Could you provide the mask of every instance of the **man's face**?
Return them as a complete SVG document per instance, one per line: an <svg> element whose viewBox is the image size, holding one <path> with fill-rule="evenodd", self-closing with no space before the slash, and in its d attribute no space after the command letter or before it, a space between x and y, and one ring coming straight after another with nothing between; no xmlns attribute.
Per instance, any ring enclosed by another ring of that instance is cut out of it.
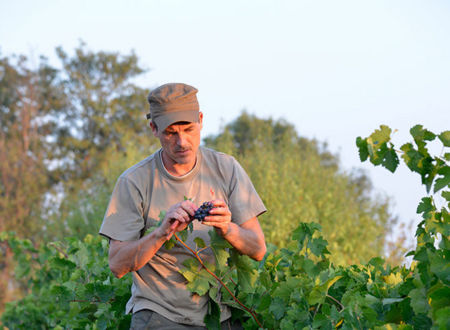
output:
<svg viewBox="0 0 450 330"><path fill-rule="evenodd" d="M163 150L163 155L164 165L169 169L181 165L191 169L195 164L197 151L200 144L200 134L202 127L202 114L200 111L199 116L199 123L183 122L178 122L169 126L162 132L153 125L153 123L150 124L154 135L159 139Z"/></svg>

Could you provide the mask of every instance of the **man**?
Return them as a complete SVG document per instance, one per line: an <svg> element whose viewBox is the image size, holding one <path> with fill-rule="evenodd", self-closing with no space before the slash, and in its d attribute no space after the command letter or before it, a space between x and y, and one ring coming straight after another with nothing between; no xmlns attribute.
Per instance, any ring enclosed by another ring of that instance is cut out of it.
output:
<svg viewBox="0 0 450 330"><path fill-rule="evenodd" d="M161 149L123 173L118 179L99 233L110 239L109 260L110 270L119 278L131 271L133 275L132 296L127 305L127 313L133 312L131 329L204 329L203 319L207 312L208 297L192 294L186 287L186 279L178 272L184 260L193 256L179 244L169 250L162 245L175 233L184 230L191 221L194 229L185 243L195 248L194 238L201 237L208 245L209 239L208 230L215 230L241 253L247 255L256 260L261 260L266 252L264 237L257 216L267 211L247 175L235 159L230 156L200 146L200 134L203 116L199 109L195 88L184 84L172 83L161 86L150 93L148 99L150 106L150 126L154 135L160 140ZM206 201L212 201L214 207L202 223L192 220L198 205ZM227 306L221 306L221 326L228 328L231 314ZM159 213L167 211L158 228L144 236L145 229L158 223ZM215 262L212 253L207 248L202 255L208 262Z"/></svg>

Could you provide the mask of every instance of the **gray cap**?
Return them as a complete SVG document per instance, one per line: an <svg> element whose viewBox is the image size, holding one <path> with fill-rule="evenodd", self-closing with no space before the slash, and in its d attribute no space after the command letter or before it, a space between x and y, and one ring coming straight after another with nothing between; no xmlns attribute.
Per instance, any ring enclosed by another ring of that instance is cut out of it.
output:
<svg viewBox="0 0 450 330"><path fill-rule="evenodd" d="M151 118L154 123L158 126L158 130L164 131L168 126L176 122L199 122L199 106L196 95L198 91L196 88L182 83L168 83L155 89L150 92L147 99L150 105L150 112L147 116L147 120Z"/></svg>

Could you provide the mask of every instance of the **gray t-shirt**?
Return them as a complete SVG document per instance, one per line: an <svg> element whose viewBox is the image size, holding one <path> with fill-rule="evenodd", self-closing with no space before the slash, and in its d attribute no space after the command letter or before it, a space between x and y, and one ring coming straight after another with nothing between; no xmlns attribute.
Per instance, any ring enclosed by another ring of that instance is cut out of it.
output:
<svg viewBox="0 0 450 330"><path fill-rule="evenodd" d="M197 205L213 199L223 199L227 204L232 214L232 222L240 224L265 212L265 207L244 170L233 157L201 146L197 155L197 161L193 169L185 175L180 177L173 176L164 168L161 158L161 149L129 169L119 177L114 190L99 233L114 240L129 241L140 239L148 227L156 225L161 211L166 211L173 205L184 200L184 197L191 198ZM177 271L183 267L183 261L192 257L189 251L178 243L168 251L163 245L145 266L133 273L132 297L127 304L126 312L150 309L175 322L193 325L204 325L203 319L207 312L208 297L193 294L186 288L187 280ZM212 228L194 220L193 224L194 230L190 233L186 242L191 248L195 248L194 238L201 237L208 245L210 240L208 233ZM206 261L214 263L214 257L208 248L202 255ZM222 312L221 317L222 321L230 317L230 310L225 306L221 306Z"/></svg>

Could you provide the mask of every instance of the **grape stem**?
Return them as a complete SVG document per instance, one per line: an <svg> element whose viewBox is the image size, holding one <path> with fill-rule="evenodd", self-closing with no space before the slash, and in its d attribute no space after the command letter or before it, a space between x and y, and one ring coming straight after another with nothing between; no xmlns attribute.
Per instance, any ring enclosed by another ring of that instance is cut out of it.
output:
<svg viewBox="0 0 450 330"><path fill-rule="evenodd" d="M228 292L236 303L237 303L249 313L253 318L260 328L263 328L255 313L241 302L231 291L221 279L215 274L206 267L203 261L197 252L196 252L187 245L184 241L180 239L176 233L174 233L175 239L180 242L183 246L191 252L199 262L203 268L219 282Z"/></svg>

